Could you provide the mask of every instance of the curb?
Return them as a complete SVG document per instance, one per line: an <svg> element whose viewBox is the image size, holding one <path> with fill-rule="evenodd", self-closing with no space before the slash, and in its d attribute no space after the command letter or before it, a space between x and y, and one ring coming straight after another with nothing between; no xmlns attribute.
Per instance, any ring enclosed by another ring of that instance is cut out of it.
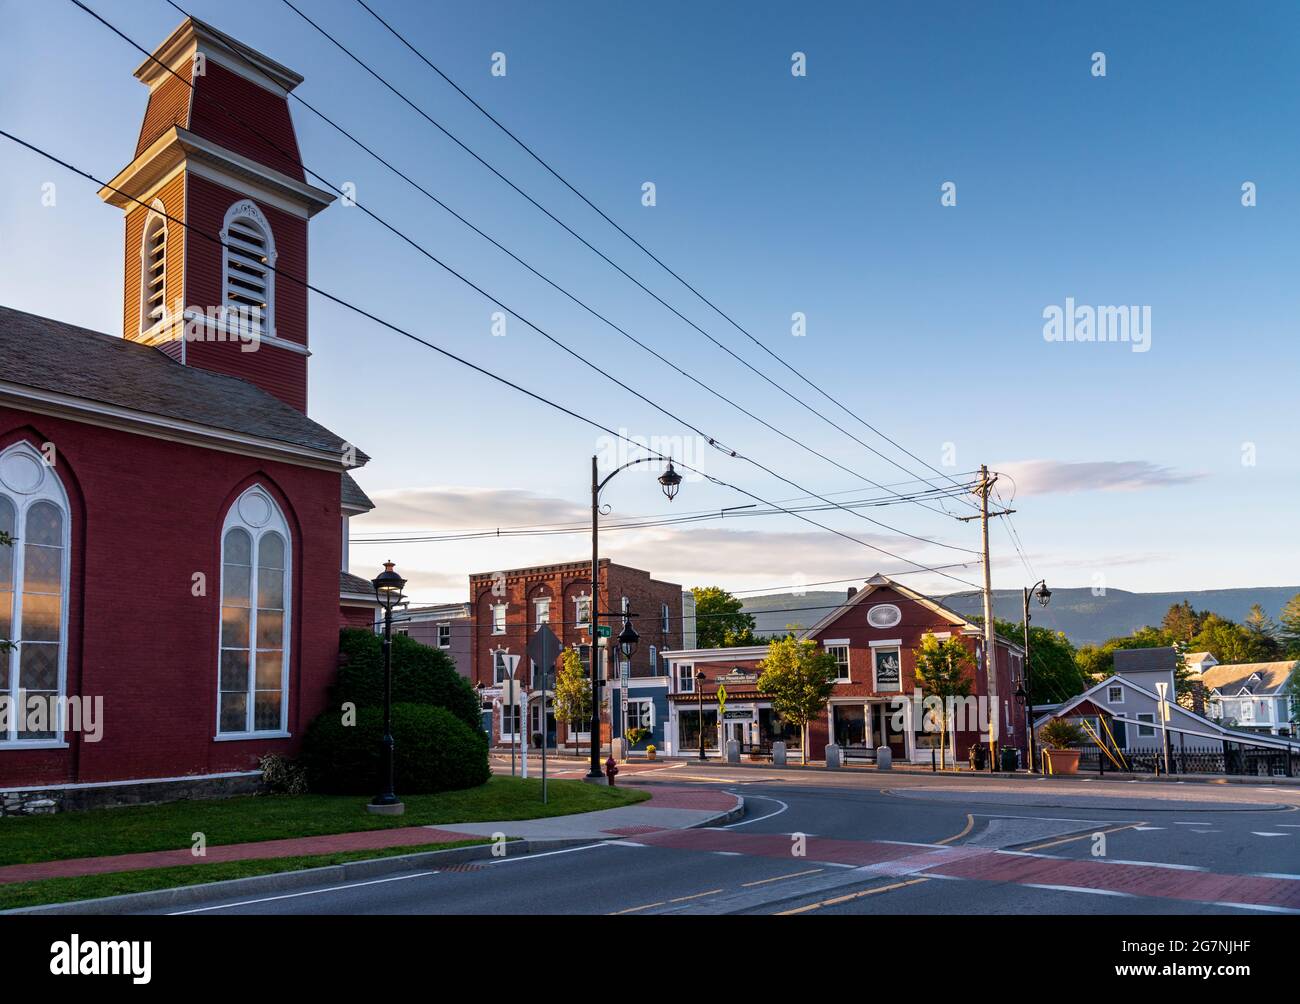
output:
<svg viewBox="0 0 1300 1004"><path fill-rule="evenodd" d="M0 916L13 915L118 915L156 907L182 906L215 898L214 893L237 895L293 890L326 882L347 882L395 873L477 861L492 858L492 844L465 847L350 862L344 864L155 890L102 898L20 908L0 912ZM550 840L514 840L507 843L507 858L591 843L588 839L554 839Z"/></svg>
<svg viewBox="0 0 1300 1004"><path fill-rule="evenodd" d="M350 862L345 864L162 889L102 898L20 908L0 912L0 916L17 915L120 915L158 907L183 906L218 898L295 890L324 883L344 883L398 873L491 859L493 844L481 845ZM611 835L607 837L511 840L506 845L508 857L559 850L624 838ZM732 793L738 802L734 807L682 829L712 827L733 822L744 816L745 798Z"/></svg>
<svg viewBox="0 0 1300 1004"><path fill-rule="evenodd" d="M775 767L768 763L745 763L733 764L710 759L707 766L741 770L762 770L797 773L806 771L854 776L872 776L883 775L970 779L988 778L1022 780L1046 779L1071 781L1104 780L1133 781L1158 784L1175 783L1233 785L1275 785L1281 787L1300 787L1300 778L1277 777L1270 775L1212 775L1182 774L1166 775L1138 774L1108 770L1103 776L1093 772L1081 772L1073 775L1059 774L1054 775L1032 774L1025 771L1011 772L973 771L969 770L932 772L928 768L896 765L890 771L879 771L874 768L847 768L829 769L820 763L788 764L784 767Z"/></svg>

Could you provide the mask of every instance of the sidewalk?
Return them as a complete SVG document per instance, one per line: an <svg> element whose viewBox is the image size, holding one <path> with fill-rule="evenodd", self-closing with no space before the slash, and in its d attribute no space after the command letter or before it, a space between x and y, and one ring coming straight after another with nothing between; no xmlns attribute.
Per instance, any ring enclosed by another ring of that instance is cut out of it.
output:
<svg viewBox="0 0 1300 1004"><path fill-rule="evenodd" d="M703 762L687 757L656 760L655 767L673 764L680 766L716 767L731 770L753 770L797 773L803 771L849 775L916 775L947 778L975 779L1093 781L1130 781L1142 783L1158 783L1274 785L1295 787L1300 786L1300 777L1179 773L1159 775L1108 770L1103 774L1093 771L1081 771L1075 774L1031 774L1027 771L1007 772L974 771L967 768L932 771L930 765L894 763L890 770L882 771L873 765L853 765L831 770L826 767L824 761L810 761L806 764L790 763L783 767L774 766L770 761L742 761L736 764L712 757Z"/></svg>
<svg viewBox="0 0 1300 1004"><path fill-rule="evenodd" d="M604 840L671 829L684 829L708 825L743 810L743 800L736 795L687 787L653 786L650 800L638 804L545 819L411 827L212 846L203 858L195 858L188 848L171 850L0 866L0 884L199 864L271 858L285 858L460 841L475 837L490 837L498 833L533 840Z"/></svg>

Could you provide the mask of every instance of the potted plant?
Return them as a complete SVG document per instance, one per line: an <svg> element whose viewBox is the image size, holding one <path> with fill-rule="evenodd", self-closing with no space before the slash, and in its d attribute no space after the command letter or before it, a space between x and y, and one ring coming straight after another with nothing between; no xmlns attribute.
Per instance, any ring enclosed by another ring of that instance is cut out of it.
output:
<svg viewBox="0 0 1300 1004"><path fill-rule="evenodd" d="M1078 725L1063 719L1053 718L1039 730L1039 738L1049 774L1077 774L1081 752L1077 748L1084 740L1084 733Z"/></svg>
<svg viewBox="0 0 1300 1004"><path fill-rule="evenodd" d="M646 746L647 759L651 761L656 760L657 751L655 746L653 744Z"/></svg>

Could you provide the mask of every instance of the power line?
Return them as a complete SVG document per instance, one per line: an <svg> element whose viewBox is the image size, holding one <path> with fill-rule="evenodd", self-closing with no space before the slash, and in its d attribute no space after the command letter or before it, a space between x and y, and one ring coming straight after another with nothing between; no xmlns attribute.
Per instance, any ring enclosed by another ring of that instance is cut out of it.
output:
<svg viewBox="0 0 1300 1004"><path fill-rule="evenodd" d="M589 529L589 522L577 522L571 520L562 522L514 525L509 527L481 527L460 531L491 533L506 529L544 529L582 526ZM735 515L738 507L726 507L722 509L695 510L677 514L679 516ZM352 536L353 540L372 538L376 536L392 536L392 530L362 531ZM776 500L776 504L782 506L803 501L813 496L800 495ZM619 521L632 520L653 520L661 518L646 514L635 514L617 518ZM879 499L879 504L886 505L907 500L896 494ZM929 497L935 493L951 491L945 486L912 494ZM823 492L827 496L851 494L861 491L857 488ZM434 534L440 532L436 529L421 528L407 531L412 534ZM884 487L895 488L908 484L918 483L919 479L895 482ZM846 506L870 504L872 500L860 500L855 502L845 502ZM623 525L620 521L612 525ZM968 475L976 472L963 472ZM610 526L609 522L601 526Z"/></svg>
<svg viewBox="0 0 1300 1004"><path fill-rule="evenodd" d="M283 0L284 4L403 102L545 215L621 274L716 346L782 393L881 459L910 475L914 472L859 438L758 369L710 334L579 234L446 128L346 46L289 0ZM934 469L837 401L775 354L638 242L529 150L530 154L657 263L766 352L873 432L930 469ZM166 1L179 11L186 13L174 0ZM405 40L381 20L384 25L409 47Z"/></svg>
<svg viewBox="0 0 1300 1004"><path fill-rule="evenodd" d="M578 523L472 529L440 532L414 531L405 535L394 535L381 532L376 536L350 537L352 544L392 544L438 542L478 539L495 539L534 536L548 536L590 532L590 522ZM662 517L644 517L602 522L601 530L638 529L744 517L757 517L796 512L827 511L837 508L850 508L899 504L904 500L887 499L861 502L849 502L832 506L809 506L751 511L732 509L713 510Z"/></svg>
<svg viewBox="0 0 1300 1004"><path fill-rule="evenodd" d="M418 242L353 198L351 204L430 260L488 300L513 314L526 325L576 360L606 379L616 384L646 404L689 429L719 451L742 460L801 491L809 492L806 488L756 460L723 446L716 438L605 371L584 356L439 258ZM234 121L293 161L300 163L304 171L339 195L346 194L327 179L301 162L295 152L286 151L258 129L242 119L219 101L204 94L205 98ZM189 87L194 93L198 93L191 82L79 0L69 0L74 4ZM855 510L840 507L846 512L891 532L931 545L966 553L976 553L970 549L924 537L882 522ZM172 0L166 1L186 17L190 16ZM810 492L814 497L834 506L830 499Z"/></svg>
<svg viewBox="0 0 1300 1004"><path fill-rule="evenodd" d="M503 385L628 444L643 449L653 457L667 461L671 458L635 442L612 429L507 378L486 369L353 303L279 267L268 263L267 269L334 303ZM45 150L0 128L1 136L90 181L103 189L107 189L143 207L148 204ZM818 522L800 513L790 512L797 518L843 538L912 566L917 570L930 571L968 586L973 584ZM731 489L759 503L777 508L773 503L752 492L682 462L677 462L682 469L696 473L718 486ZM228 247L224 242L187 222L164 212L160 216L222 248Z"/></svg>

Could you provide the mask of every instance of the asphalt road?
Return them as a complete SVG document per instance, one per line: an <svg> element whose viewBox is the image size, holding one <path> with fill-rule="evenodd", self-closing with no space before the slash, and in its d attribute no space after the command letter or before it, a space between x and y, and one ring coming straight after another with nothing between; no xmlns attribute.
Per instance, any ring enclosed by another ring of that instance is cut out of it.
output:
<svg viewBox="0 0 1300 1004"><path fill-rule="evenodd" d="M1195 914L1300 913L1300 788L1269 786L989 779L907 774L792 772L684 764L627 778L639 784L702 784L734 791L747 798L747 816L729 827L648 834L551 853L232 901L216 899L178 912L193 914L773 914L879 913L884 914Z"/></svg>

